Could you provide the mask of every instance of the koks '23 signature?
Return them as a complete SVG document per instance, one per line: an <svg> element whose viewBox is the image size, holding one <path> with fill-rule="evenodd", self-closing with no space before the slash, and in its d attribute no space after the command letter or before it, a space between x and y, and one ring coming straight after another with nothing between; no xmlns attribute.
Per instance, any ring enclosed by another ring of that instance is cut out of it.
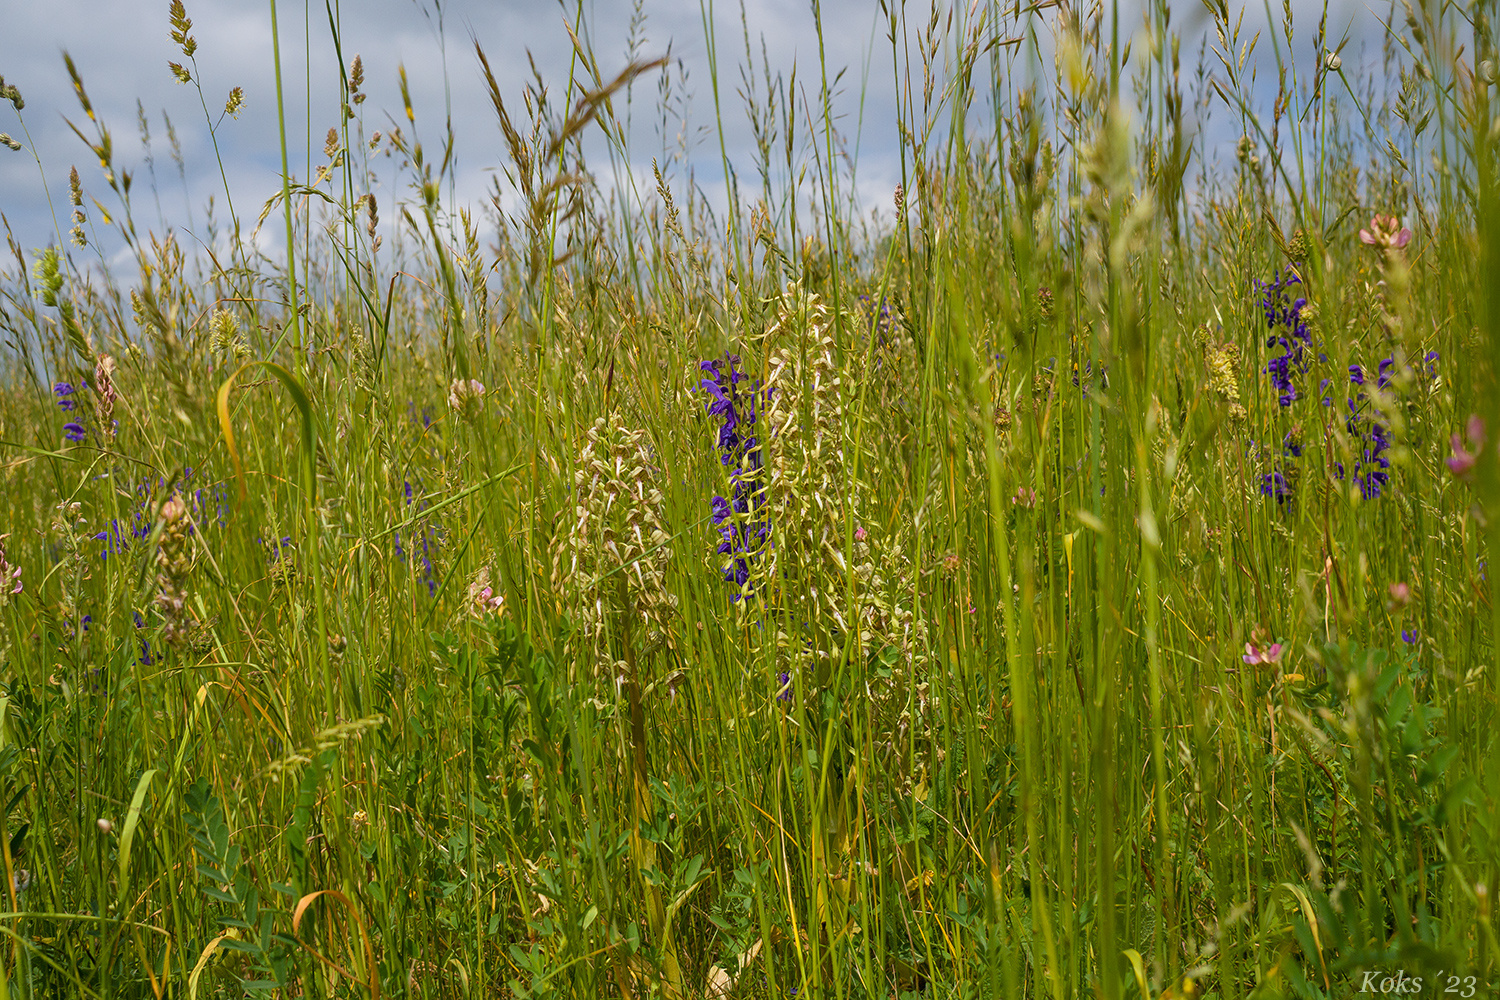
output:
<svg viewBox="0 0 1500 1000"><path fill-rule="evenodd" d="M1422 993L1426 984L1421 976L1409 976L1404 970L1397 970L1393 973L1383 973L1379 971L1369 971L1362 973L1358 983L1358 992L1391 995L1416 995ZM1470 998L1476 996L1478 985L1476 976L1462 976L1440 972L1428 980L1437 995Z"/></svg>

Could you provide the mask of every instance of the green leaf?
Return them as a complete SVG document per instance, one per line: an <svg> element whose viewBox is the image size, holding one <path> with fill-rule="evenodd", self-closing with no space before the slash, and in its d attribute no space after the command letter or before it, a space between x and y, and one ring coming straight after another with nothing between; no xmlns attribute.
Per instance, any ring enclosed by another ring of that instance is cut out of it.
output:
<svg viewBox="0 0 1500 1000"><path fill-rule="evenodd" d="M119 852L119 894L117 904L121 913L125 912L125 900L129 890L129 876L133 843L139 825L145 798L152 780L159 771L149 768L138 781L121 832Z"/></svg>
<svg viewBox="0 0 1500 1000"><path fill-rule="evenodd" d="M246 493L242 463L235 442L228 402L235 381L241 373L252 367L263 367L272 373L286 388L299 412L302 435L302 462L305 488L308 492L310 503L316 503L316 478L314 474L316 439L312 407L310 397L298 379L284 367L270 361L251 361L240 367L221 384L216 394L216 409L222 433L235 471L241 500Z"/></svg>

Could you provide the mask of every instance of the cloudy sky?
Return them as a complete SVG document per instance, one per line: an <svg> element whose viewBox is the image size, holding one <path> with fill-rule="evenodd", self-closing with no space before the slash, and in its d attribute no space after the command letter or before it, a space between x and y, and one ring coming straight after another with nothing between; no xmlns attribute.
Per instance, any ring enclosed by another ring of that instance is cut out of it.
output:
<svg viewBox="0 0 1500 1000"><path fill-rule="evenodd" d="M138 229L161 232L166 224L204 240L206 206L213 195L223 223L224 187L207 124L216 121L225 177L238 215L252 224L265 200L281 187L270 4L232 0L186 0L208 116L194 87L176 84L167 63L183 59L170 37L167 0L50 0L46 3L9 5L0 37L0 74L25 95L24 122L0 103L0 128L24 145L20 153L0 148L0 207L23 248L47 245L69 231L67 171L76 164L87 193L118 215L119 202L106 187L96 160L68 123L93 136L64 68L63 51L73 56L99 120L112 134L117 165L134 173L133 212ZM525 118L520 95L532 72L528 52L544 79L561 94L573 50L563 22L575 20L576 5L543 0L352 0L339 11L343 57L363 56L368 98L362 109L366 134L404 119L396 73L404 65L410 84L418 134L432 157L441 145L449 107L457 136L455 193L458 200L480 205L505 152L472 45L483 45L514 117ZM685 133L675 117L663 127L658 100L661 72L638 80L631 105L631 170L649 178L651 159L685 144L694 177L713 200L724 192L702 10L695 0L584 0L582 28L607 79L627 65L632 36L639 58L670 55L669 100L689 116ZM844 70L835 105L866 211L885 203L898 176L890 48L878 0L823 0L821 8L829 76ZM795 65L799 91L817 100L818 43L810 0L745 0L743 11L737 0L716 0L714 14L726 146L742 185L755 176L752 135L739 95L747 26L759 80L763 52L773 73L788 79ZM324 134L337 121L338 64L323 3L281 0L278 7L292 173L302 179L321 158ZM1377 63L1385 4L1330 0L1329 32L1336 41L1348 28L1353 40L1345 55ZM1320 6L1297 1L1297 60L1307 66ZM237 120L218 119L234 86L244 87L245 108ZM1202 4L1182 3L1173 25L1202 26ZM383 205L402 193L391 163L383 169ZM170 151L167 117L182 148L185 182ZM1253 4L1246 15L1247 34L1265 19L1263 4ZM927 5L907 5L914 31L926 21ZM138 106L150 132L150 163L142 142ZM1196 59L1197 45L1183 44L1184 64ZM1122 14L1122 31L1138 22L1138 15ZM101 213L86 201L91 221L98 227ZM270 223L263 243L276 245Z"/></svg>

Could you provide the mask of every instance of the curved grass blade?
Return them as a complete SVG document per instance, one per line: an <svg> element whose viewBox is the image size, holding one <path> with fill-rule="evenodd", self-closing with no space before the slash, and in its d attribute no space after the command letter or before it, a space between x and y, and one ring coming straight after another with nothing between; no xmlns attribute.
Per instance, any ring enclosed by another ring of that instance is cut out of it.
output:
<svg viewBox="0 0 1500 1000"><path fill-rule="evenodd" d="M315 431L310 397L300 382L290 371L273 362L256 360L246 363L229 376L220 386L216 394L216 408L220 425L235 473L240 499L245 497L243 465L237 450L228 406L229 394L240 374L252 367L262 367L270 371L286 388L298 409L301 422L305 486L311 503L316 503L316 481L313 471L315 448Z"/></svg>

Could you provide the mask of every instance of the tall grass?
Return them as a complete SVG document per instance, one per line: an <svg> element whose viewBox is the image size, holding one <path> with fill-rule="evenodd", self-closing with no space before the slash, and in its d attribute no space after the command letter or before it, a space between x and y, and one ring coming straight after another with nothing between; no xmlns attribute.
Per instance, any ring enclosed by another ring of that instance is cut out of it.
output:
<svg viewBox="0 0 1500 1000"><path fill-rule="evenodd" d="M680 112L671 68L645 54L620 70L596 55L580 18L568 78L504 94L482 43L474 54L508 158L485 221L451 199L454 125L427 146L409 98L387 135L366 132L362 62L347 59L330 17L344 118L300 179L283 138L283 187L260 216L284 215L285 256L257 253L242 205L208 258L171 231L137 232L128 178L74 64L80 131L103 170L73 184L73 246L13 251L0 291L5 534L0 562L0 800L7 884L0 997L374 996L1333 997L1391 988L1485 996L1499 982L1500 774L1495 672L1500 322L1493 34L1487 4L1394 10L1380 89L1339 54L1340 40L1282 17L1270 94L1239 11L1217 2L1195 67L1163 2L1130 25L1105 6L881 8L896 75L864 84L897 95L902 185L869 221L812 5L820 61L780 77L743 28L742 88L759 161L733 162L724 11L702 6L728 204L711 204L667 141L648 182L622 108L654 80L665 120ZM393 202L366 181L378 154L394 156L407 195ZM114 226L136 266L103 269L100 226ZM174 4L171 26L196 83L189 12Z"/></svg>

